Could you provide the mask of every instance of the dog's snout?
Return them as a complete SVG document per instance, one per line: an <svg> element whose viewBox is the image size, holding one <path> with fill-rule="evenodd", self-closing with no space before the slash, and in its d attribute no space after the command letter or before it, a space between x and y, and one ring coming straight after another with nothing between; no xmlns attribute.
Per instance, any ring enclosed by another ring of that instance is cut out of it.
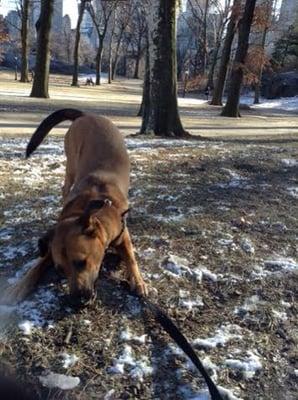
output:
<svg viewBox="0 0 298 400"><path fill-rule="evenodd" d="M95 301L96 297L96 290L84 289L82 290L78 290L72 293L71 292L70 300L72 305L77 306L86 306L91 304Z"/></svg>

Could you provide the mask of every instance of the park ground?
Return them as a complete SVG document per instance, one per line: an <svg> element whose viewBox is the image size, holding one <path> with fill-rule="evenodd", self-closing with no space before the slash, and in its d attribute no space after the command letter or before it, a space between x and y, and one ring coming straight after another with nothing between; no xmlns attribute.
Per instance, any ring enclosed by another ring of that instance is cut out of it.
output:
<svg viewBox="0 0 298 400"><path fill-rule="evenodd" d="M297 174L298 170L297 149L298 117L296 111L265 107L243 110L243 119L219 118L219 109L193 97L180 100L181 116L185 127L191 134L202 137L198 140L177 140L127 136L126 141L132 163L132 178L130 195L131 209L129 224L141 270L151 289L151 297L163 307L187 336L227 399L260 400L295 400L297 393L297 267ZM125 292L116 282L121 276L121 270L111 255L106 261L99 284L97 305L75 313L65 302L65 283L50 275L35 295L17 307L0 307L0 337L1 371L10 371L43 398L56 399L156 399L207 400L206 388L191 364L156 323L145 313L137 300ZM73 107L109 116L126 135L138 132L141 120L136 116L141 98L141 81L118 81L111 86L70 88L70 77L53 77L50 90L51 100L29 99L30 85L14 82L12 73L1 73L0 77L0 271L2 283L14 283L35 261L37 239L54 223L61 205L61 187L64 173L63 136L67 123L55 131L30 160L23 159L26 143L39 122L52 111L64 107ZM52 372L67 375L62 384L75 386L72 390L47 389Z"/></svg>

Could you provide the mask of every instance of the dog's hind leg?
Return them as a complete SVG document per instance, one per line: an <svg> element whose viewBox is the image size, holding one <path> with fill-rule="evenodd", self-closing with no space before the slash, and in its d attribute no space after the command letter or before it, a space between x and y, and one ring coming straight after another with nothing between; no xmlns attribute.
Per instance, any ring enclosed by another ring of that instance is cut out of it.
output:
<svg viewBox="0 0 298 400"><path fill-rule="evenodd" d="M37 264L28 270L22 278L14 285L7 288L1 296L0 303L3 304L14 305L22 301L34 290L45 273L49 267L53 264L51 256L48 253L45 257L41 258Z"/></svg>
<svg viewBox="0 0 298 400"><path fill-rule="evenodd" d="M148 293L146 285L141 275L134 253L133 247L128 229L126 227L123 233L120 244L115 247L119 254L123 260L127 268L127 273L130 284L131 290L136 290L139 295L147 295Z"/></svg>

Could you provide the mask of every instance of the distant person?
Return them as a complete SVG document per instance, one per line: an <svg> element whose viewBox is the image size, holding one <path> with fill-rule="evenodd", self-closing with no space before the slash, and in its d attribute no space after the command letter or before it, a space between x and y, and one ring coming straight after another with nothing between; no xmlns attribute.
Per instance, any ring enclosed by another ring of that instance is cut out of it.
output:
<svg viewBox="0 0 298 400"><path fill-rule="evenodd" d="M34 72L32 69L30 72L31 78L31 82L33 82L34 78Z"/></svg>
<svg viewBox="0 0 298 400"><path fill-rule="evenodd" d="M206 98L207 102L209 100L209 96L210 90L209 86L207 86L204 93L205 93Z"/></svg>
<svg viewBox="0 0 298 400"><path fill-rule="evenodd" d="M90 85L94 86L94 83L92 77L88 77L86 80L86 85L90 86Z"/></svg>

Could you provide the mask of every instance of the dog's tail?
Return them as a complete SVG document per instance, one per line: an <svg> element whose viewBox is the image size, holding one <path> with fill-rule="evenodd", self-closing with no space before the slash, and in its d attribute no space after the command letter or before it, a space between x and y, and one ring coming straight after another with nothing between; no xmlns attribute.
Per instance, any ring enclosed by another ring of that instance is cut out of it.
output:
<svg viewBox="0 0 298 400"><path fill-rule="evenodd" d="M73 121L85 114L82 111L74 109L62 109L56 111L43 120L32 136L27 146L26 151L26 157L28 158L40 144L51 129L56 125L66 120L70 120Z"/></svg>

